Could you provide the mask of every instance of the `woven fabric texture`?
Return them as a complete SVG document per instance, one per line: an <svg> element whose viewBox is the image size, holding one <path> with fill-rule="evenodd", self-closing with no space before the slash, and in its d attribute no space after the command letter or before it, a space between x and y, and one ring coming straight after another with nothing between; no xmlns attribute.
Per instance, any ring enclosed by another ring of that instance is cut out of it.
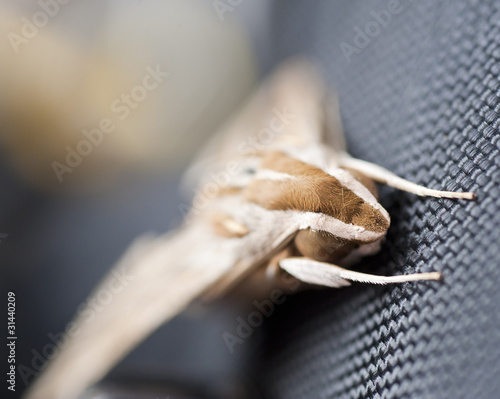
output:
<svg viewBox="0 0 500 399"><path fill-rule="evenodd" d="M316 398L494 398L500 395L500 138L500 3L496 1L404 1L383 0L379 1L290 1L273 3L273 65L292 55L301 54L314 60L326 77L330 88L339 92L342 117L350 151L354 156L377 163L412 181L438 189L476 192L479 199L473 202L423 198L382 187L380 201L392 216L392 224L381 253L364 260L357 269L380 274L396 274L437 270L443 272L446 281L382 287L356 285L340 290L318 290L289 297L267 324L267 335L260 354L261 367L256 378L264 397L280 399Z"/></svg>

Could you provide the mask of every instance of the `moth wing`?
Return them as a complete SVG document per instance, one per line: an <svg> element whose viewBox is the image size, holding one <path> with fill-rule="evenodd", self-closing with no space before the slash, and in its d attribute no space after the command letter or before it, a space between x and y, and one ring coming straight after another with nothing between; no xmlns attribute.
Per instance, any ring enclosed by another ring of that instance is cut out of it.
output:
<svg viewBox="0 0 500 399"><path fill-rule="evenodd" d="M155 329L182 311L231 268L233 259L218 252L220 241L207 239L207 233L203 227L191 226L179 232L152 239L139 239L97 287L77 315L57 355L30 388L25 398L32 399L62 399L75 398L88 387L102 378L124 356Z"/></svg>
<svg viewBox="0 0 500 399"><path fill-rule="evenodd" d="M325 120L324 125L324 131L322 137L324 143L333 149L335 155L347 153L347 147L343 129L338 95L334 91L330 91L326 96L324 103Z"/></svg>
<svg viewBox="0 0 500 399"><path fill-rule="evenodd" d="M251 168L258 166L254 158L264 151L286 148L300 148L316 144L320 145L326 140L337 149L343 150L344 146L337 98L333 95L327 108L325 108L325 86L315 68L304 59L293 59L282 64L262 85L209 143L185 175L185 182L189 186L198 186L209 180L214 173L225 168L230 160L235 160L239 165ZM328 116L328 129L325 130L325 120ZM241 169L245 173L245 167Z"/></svg>
<svg viewBox="0 0 500 399"><path fill-rule="evenodd" d="M237 203L232 207L218 197L178 233L137 243L132 248L92 294L87 304L79 313L72 328L74 334L68 337L59 354L30 389L27 399L58 399L75 397L83 390L104 376L110 368L156 328L179 313L194 300L217 286L218 293L233 285L288 242L300 226L293 220L285 220L288 214L276 211L271 213L254 204L246 204L237 195L228 197ZM240 171L227 183L226 188L242 187L254 177L249 169L258 167L259 153L275 149L292 148L299 155L304 147L321 146L325 139L324 86L310 65L302 61L295 61L282 66L248 103L246 107L225 127L189 174L201 174L198 185L211 180L213 175L227 168L231 160L236 161ZM219 201L230 218L229 226L230 230L240 223L250 232L241 238L229 238L215 235L211 223L206 223L209 210L217 208ZM112 300L98 311L94 309L96 298L105 290L112 292ZM113 283L118 278L116 274L125 273L130 279L122 292L113 293ZM341 135L340 117L337 125L333 122L329 127ZM338 286L349 284L341 277L337 282Z"/></svg>

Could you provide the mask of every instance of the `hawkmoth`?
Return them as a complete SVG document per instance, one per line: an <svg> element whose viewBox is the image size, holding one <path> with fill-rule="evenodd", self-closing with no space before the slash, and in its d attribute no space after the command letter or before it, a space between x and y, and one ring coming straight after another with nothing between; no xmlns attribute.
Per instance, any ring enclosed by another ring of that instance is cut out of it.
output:
<svg viewBox="0 0 500 399"><path fill-rule="evenodd" d="M67 338L58 355L30 388L26 398L52 399L73 398L101 378L130 350L160 325L182 311L196 298L218 298L259 273L271 285L278 274L287 273L303 283L333 287L349 285L351 281L378 284L441 279L441 273L433 272L387 277L356 272L345 268L360 258L377 252L390 224L390 217L378 201L375 181L418 195L472 200L473 193L433 190L405 180L377 165L351 157L346 151L337 98L328 96L320 77L309 64L297 60L283 64L222 131L190 170L187 176L201 175L198 185L200 189L185 223L176 232L155 238L143 238L134 243L90 298L111 285L118 272L130 277L127 286L91 320L86 319L84 306L75 319L71 329L79 332Z"/></svg>

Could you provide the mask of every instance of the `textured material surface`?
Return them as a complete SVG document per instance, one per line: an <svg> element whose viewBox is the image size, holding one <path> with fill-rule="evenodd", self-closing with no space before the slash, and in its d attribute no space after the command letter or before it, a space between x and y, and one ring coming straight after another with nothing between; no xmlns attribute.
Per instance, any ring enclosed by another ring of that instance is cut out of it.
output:
<svg viewBox="0 0 500 399"><path fill-rule="evenodd" d="M304 54L316 60L327 77L330 86L339 92L344 125L351 154L378 163L404 177L436 189L476 191L480 199L476 202L425 199L386 188L382 190L381 201L392 216L392 225L381 254L363 261L359 269L385 274L440 270L445 276L444 283L409 284L390 287L356 286L338 291L327 290L304 293L287 299L267 325L269 334L262 348L262 360L267 365L257 376L265 397L281 399L308 398L493 398L500 392L500 233L500 139L500 4L496 1L402 1L396 12L376 30L374 13L387 10L392 1L340 1L276 2L274 12L274 63L293 54ZM340 43L355 44L356 27L370 30L373 36L365 46L352 54L348 63Z"/></svg>

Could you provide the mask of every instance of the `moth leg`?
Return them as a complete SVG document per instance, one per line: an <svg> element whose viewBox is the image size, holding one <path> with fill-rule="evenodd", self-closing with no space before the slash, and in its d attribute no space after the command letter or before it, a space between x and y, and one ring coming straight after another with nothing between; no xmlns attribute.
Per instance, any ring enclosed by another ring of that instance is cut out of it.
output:
<svg viewBox="0 0 500 399"><path fill-rule="evenodd" d="M202 299L207 300L215 300L219 299L226 300L231 303L237 303L246 306L254 300L259 300L268 299L273 291L280 289L283 293L288 294L295 292L300 288L305 288L306 284L301 284L301 282L280 268L279 262L283 259L293 255L290 248L286 248L277 253L264 264L251 272L245 279L230 287L224 286L222 291L219 287L215 286L215 291L209 291L207 296Z"/></svg>
<svg viewBox="0 0 500 399"><path fill-rule="evenodd" d="M284 271L280 266L281 261L292 256L297 253L291 247L287 247L273 256L268 262L268 263L255 272L245 280L244 285L248 287L254 294L260 291L265 292L267 296L269 296L269 292L274 289L280 289L287 293L296 290L301 283Z"/></svg>
<svg viewBox="0 0 500 399"><path fill-rule="evenodd" d="M277 279L282 272L280 266L281 259L282 260L292 256L293 251L289 246L275 255L269 260L268 264L265 269L265 274L266 280L273 282Z"/></svg>
<svg viewBox="0 0 500 399"><path fill-rule="evenodd" d="M442 276L440 272L417 273L408 275L388 276L382 276L363 273L350 270L331 264L317 261L303 257L293 257L281 260L280 266L289 273L298 279L307 283L339 288L338 287L350 285L350 281L381 285L414 281L442 280Z"/></svg>
<svg viewBox="0 0 500 399"><path fill-rule="evenodd" d="M428 188L414 183L404 179L384 168L378 165L362 160L350 157L346 153L339 161L339 166L355 170L376 181L407 192L422 196L429 196L441 198L468 199L475 199L474 193L470 192L460 192L442 191Z"/></svg>

